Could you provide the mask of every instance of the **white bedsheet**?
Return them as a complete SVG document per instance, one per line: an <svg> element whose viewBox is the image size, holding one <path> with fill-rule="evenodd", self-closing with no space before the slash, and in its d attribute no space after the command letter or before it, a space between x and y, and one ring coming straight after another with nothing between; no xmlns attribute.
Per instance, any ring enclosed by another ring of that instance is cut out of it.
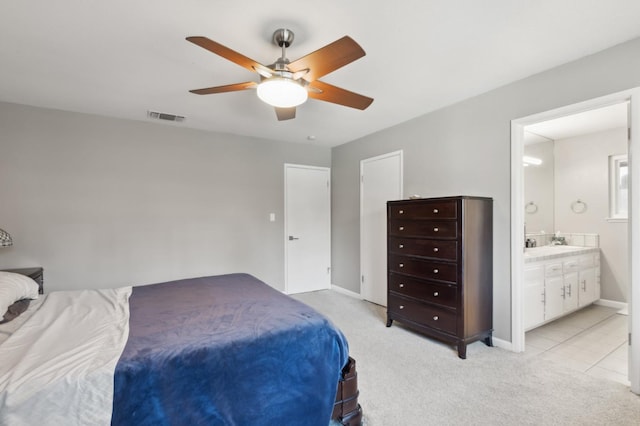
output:
<svg viewBox="0 0 640 426"><path fill-rule="evenodd" d="M16 318L9 322L0 324L0 345L3 343L17 330L38 310L43 301L47 297L42 295L37 299L31 300L28 309Z"/></svg>
<svg viewBox="0 0 640 426"><path fill-rule="evenodd" d="M22 426L41 425L109 425L111 420L113 393L113 379L115 367L127 341L129 329L129 299L131 286L116 289L55 292L48 294L40 309L0 346L0 425Z"/></svg>

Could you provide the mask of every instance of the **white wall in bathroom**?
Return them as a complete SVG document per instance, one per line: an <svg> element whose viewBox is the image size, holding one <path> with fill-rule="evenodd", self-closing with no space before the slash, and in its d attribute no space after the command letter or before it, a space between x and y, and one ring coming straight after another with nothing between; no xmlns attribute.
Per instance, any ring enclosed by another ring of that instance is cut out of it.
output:
<svg viewBox="0 0 640 426"><path fill-rule="evenodd" d="M615 223L607 221L609 211L608 204L608 159L610 155L627 153L627 128L619 128L555 141L554 150L555 165L554 169L555 185L554 195L555 215L555 229L563 233L596 233L600 235L601 260L601 298L628 303L629 287L628 223ZM587 204L587 209L581 214L574 213L571 209L571 203L579 199Z"/></svg>

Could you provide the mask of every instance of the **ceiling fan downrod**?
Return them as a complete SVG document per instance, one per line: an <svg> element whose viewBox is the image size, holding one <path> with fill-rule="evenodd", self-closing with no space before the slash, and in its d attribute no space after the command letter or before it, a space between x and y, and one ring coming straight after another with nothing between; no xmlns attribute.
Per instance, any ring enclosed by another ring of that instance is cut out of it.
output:
<svg viewBox="0 0 640 426"><path fill-rule="evenodd" d="M290 46L294 39L294 34L291 30L280 28L275 31L273 35L273 43L282 48L282 56L275 63L275 70L280 71L286 71L286 65L290 63L286 56L286 48Z"/></svg>

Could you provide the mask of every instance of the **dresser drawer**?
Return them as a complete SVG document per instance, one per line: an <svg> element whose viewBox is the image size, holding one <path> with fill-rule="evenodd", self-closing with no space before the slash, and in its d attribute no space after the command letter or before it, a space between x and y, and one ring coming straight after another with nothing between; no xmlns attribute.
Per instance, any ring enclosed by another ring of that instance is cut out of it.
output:
<svg viewBox="0 0 640 426"><path fill-rule="evenodd" d="M394 218L419 219L436 219L440 218L449 219L456 219L458 216L456 201L440 201L436 202L425 202L423 203L413 202L409 205L405 204L397 204L399 205L390 204L389 214Z"/></svg>
<svg viewBox="0 0 640 426"><path fill-rule="evenodd" d="M456 333L456 314L445 309L436 307L419 302L407 299L393 295L389 295L388 302L388 309L392 314L409 319L414 322L418 323L453 334Z"/></svg>
<svg viewBox="0 0 640 426"><path fill-rule="evenodd" d="M449 282L453 283L457 283L457 265L438 262L391 254L389 257L389 262L388 267L390 271L416 276L422 278Z"/></svg>
<svg viewBox="0 0 640 426"><path fill-rule="evenodd" d="M389 237L389 248L390 252L394 252L400 254L412 255L455 261L457 260L457 249L458 245L457 241L453 240L421 239Z"/></svg>
<svg viewBox="0 0 640 426"><path fill-rule="evenodd" d="M429 238L446 238L453 239L457 238L457 222L449 221L427 221L396 219L391 219L389 222L389 227L388 231L390 235L397 236L417 236Z"/></svg>
<svg viewBox="0 0 640 426"><path fill-rule="evenodd" d="M389 278L388 287L390 291L406 296L422 300L454 309L457 307L457 286L450 284L440 284L422 281L405 276L394 274L390 274Z"/></svg>

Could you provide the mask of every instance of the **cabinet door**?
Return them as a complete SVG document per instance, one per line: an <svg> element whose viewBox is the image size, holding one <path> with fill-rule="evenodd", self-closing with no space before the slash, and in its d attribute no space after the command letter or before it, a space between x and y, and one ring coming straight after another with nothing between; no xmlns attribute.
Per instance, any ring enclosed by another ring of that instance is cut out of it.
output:
<svg viewBox="0 0 640 426"><path fill-rule="evenodd" d="M597 287L596 272L596 268L591 267L580 271L579 274L579 306L585 306L593 302L599 298L599 292Z"/></svg>
<svg viewBox="0 0 640 426"><path fill-rule="evenodd" d="M544 289L544 281L540 281L536 283L525 284L524 289L524 326L526 331L536 326L544 321L544 313L545 309L544 296L545 298Z"/></svg>
<svg viewBox="0 0 640 426"><path fill-rule="evenodd" d="M564 277L562 275L546 278L545 283L545 321L562 315L564 308L564 296L565 292L564 283Z"/></svg>
<svg viewBox="0 0 640 426"><path fill-rule="evenodd" d="M578 308L578 302L579 298L578 293L578 273L571 273L564 275L564 293L563 308L563 312L567 312L572 311Z"/></svg>
<svg viewBox="0 0 640 426"><path fill-rule="evenodd" d="M545 301L544 274L544 267L541 265L524 269L524 275L524 324L525 330L528 330L544 322Z"/></svg>

